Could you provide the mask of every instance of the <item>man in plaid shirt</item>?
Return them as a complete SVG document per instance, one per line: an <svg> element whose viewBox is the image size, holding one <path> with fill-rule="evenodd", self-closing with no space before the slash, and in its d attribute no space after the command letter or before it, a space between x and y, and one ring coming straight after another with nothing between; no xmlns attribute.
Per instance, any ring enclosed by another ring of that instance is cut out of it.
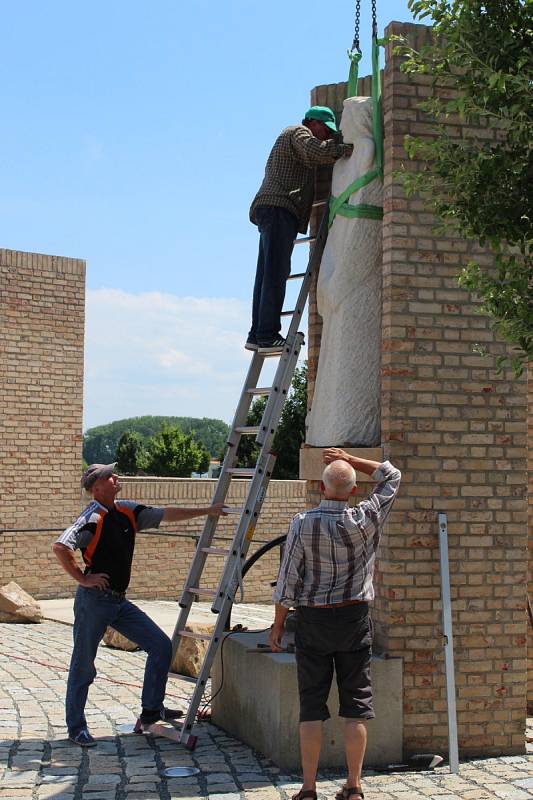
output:
<svg viewBox="0 0 533 800"><path fill-rule="evenodd" d="M322 722L329 718L327 700L335 668L339 693L339 715L345 719L345 744L348 773L345 784L336 796L336 800L362 800L361 772L366 745L366 720L374 717L370 671L372 634L368 605L374 598L373 577L376 554L385 521L392 507L400 486L401 472L388 461L381 463L351 456L339 448L329 448L324 451L325 468L322 478L323 500L317 508L296 515L290 526L277 583L273 596L276 605L275 618L270 635L272 651L280 651L285 619L290 607L296 608L296 658L300 705L300 742L303 772L303 787L291 800L316 800L316 778L321 744ZM347 502L356 490L356 469L372 477L377 483L367 499L351 508Z"/></svg>
<svg viewBox="0 0 533 800"><path fill-rule="evenodd" d="M261 348L281 348L285 341L280 335L281 323L280 316L285 295L286 280L290 273L290 264L294 240L298 232L305 233L309 222L314 192L314 171L316 166L333 164L338 158L351 156L353 145L340 142L332 137L338 133L333 111L327 107L313 106L307 112L301 125L289 126L279 135L268 158L263 182L251 205L250 221L258 226L260 236L259 251L253 297L252 323L245 347L250 350Z"/></svg>

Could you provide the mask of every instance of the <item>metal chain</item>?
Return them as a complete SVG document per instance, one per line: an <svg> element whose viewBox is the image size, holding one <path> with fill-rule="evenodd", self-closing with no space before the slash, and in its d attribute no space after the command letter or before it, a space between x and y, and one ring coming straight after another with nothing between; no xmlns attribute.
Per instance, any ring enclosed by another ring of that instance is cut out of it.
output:
<svg viewBox="0 0 533 800"><path fill-rule="evenodd" d="M361 4L361 0L356 0L355 25L354 37L352 45L352 51L356 50L361 54L361 50L359 40L360 18ZM375 0L372 1L375 3Z"/></svg>
<svg viewBox="0 0 533 800"><path fill-rule="evenodd" d="M377 17L376 4L376 0L372 0L372 36L373 38L377 38L378 29L377 28Z"/></svg>

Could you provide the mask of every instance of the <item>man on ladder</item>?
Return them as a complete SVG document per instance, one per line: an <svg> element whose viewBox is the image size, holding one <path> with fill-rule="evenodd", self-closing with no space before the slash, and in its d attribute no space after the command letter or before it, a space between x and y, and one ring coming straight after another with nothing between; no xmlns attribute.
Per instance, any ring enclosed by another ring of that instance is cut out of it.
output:
<svg viewBox="0 0 533 800"><path fill-rule="evenodd" d="M287 127L277 139L267 161L263 182L251 205L250 220L257 225L260 234L259 251L253 297L252 322L245 348L251 350L262 348L282 348L285 340L280 335L281 323L280 316L284 302L286 281L290 273L293 244L298 232L305 233L309 222L314 192L314 170L316 166L333 164L338 158L351 156L353 145L339 142L332 137L338 133L333 111L327 107L313 106L307 112L302 124Z"/></svg>

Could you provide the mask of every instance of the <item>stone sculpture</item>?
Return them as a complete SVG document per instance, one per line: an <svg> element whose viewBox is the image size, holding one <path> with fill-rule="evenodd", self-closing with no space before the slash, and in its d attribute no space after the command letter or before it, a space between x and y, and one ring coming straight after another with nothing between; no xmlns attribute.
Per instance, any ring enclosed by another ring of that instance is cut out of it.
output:
<svg viewBox="0 0 533 800"><path fill-rule="evenodd" d="M380 220L361 218L348 218L337 214L330 229L323 256L317 286L318 311L323 320L322 338L312 408L308 417L307 444L318 447L333 446L375 446L380 444L380 368L382 257L382 224ZM338 160L333 168L332 195L337 198L353 181L375 168L375 151L372 133L372 98L354 97L345 100L340 126L345 141L355 144L351 158ZM348 201L351 205L362 204L382 206L382 181L377 178L351 195Z"/></svg>

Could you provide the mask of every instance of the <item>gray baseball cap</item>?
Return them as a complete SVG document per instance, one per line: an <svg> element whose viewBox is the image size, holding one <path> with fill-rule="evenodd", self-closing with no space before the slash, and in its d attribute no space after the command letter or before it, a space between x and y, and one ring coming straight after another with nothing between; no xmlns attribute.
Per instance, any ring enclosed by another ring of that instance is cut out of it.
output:
<svg viewBox="0 0 533 800"><path fill-rule="evenodd" d="M80 480L81 487L88 491L89 491L97 479L110 477L113 473L117 462L105 465L103 464L91 464L84 472Z"/></svg>

